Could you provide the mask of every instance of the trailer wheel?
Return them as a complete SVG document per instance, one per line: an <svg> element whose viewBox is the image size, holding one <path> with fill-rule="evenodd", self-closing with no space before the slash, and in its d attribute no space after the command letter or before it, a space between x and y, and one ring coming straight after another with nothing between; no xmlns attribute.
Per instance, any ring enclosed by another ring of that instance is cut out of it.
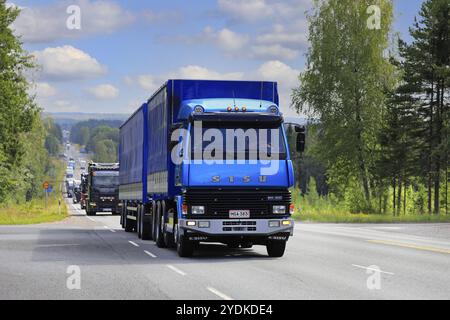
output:
<svg viewBox="0 0 450 320"><path fill-rule="evenodd" d="M152 240L152 224L150 219L146 218L145 212L146 208L145 206L141 206L141 224L140 228L141 232L141 239L144 240Z"/></svg>
<svg viewBox="0 0 450 320"><path fill-rule="evenodd" d="M156 231L157 221L156 217L157 213L157 207L155 201L152 201L151 206L152 213L151 218L151 234L152 240L156 241Z"/></svg>
<svg viewBox="0 0 450 320"><path fill-rule="evenodd" d="M139 239L142 239L142 228L141 230L142 223L141 208L139 205L137 208L137 213L136 228L137 234Z"/></svg>
<svg viewBox="0 0 450 320"><path fill-rule="evenodd" d="M177 224L175 233L176 235L176 246L177 252L180 257L185 258L191 257L193 256L195 247L194 248L194 243L188 240L185 236L180 234Z"/></svg>
<svg viewBox="0 0 450 320"><path fill-rule="evenodd" d="M134 224L132 220L128 218L128 213L126 207L125 209L124 226L125 232L129 233L133 232Z"/></svg>
<svg viewBox="0 0 450 320"><path fill-rule="evenodd" d="M157 220L156 231L156 245L160 248L164 248L166 247L164 239L163 231L164 221L162 203L158 201L157 208L157 212L156 216Z"/></svg>
<svg viewBox="0 0 450 320"><path fill-rule="evenodd" d="M175 244L174 233L171 233L167 231L166 224L164 224L163 229L164 239L165 243L168 248L174 248L175 246ZM174 227L173 225L172 227ZM174 230L173 228L172 230Z"/></svg>
<svg viewBox="0 0 450 320"><path fill-rule="evenodd" d="M285 252L286 248L286 241L270 241L267 245L267 251L269 256L275 258L279 258L283 256Z"/></svg>

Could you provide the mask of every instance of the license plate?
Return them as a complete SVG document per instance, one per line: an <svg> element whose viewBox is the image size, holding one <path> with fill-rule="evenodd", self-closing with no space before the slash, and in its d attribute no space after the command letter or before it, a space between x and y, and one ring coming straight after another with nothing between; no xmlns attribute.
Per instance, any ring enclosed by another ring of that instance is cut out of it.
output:
<svg viewBox="0 0 450 320"><path fill-rule="evenodd" d="M103 209L103 212L112 212L112 209Z"/></svg>
<svg viewBox="0 0 450 320"><path fill-rule="evenodd" d="M230 215L230 219L249 219L250 217L250 210L230 210L229 215Z"/></svg>

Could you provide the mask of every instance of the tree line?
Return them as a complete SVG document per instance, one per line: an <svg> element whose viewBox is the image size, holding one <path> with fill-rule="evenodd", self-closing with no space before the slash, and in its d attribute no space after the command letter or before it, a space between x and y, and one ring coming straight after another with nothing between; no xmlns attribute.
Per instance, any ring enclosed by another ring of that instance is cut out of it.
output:
<svg viewBox="0 0 450 320"><path fill-rule="evenodd" d="M21 42L13 33L10 27L20 13L16 7L6 7L6 0L0 0L0 203L28 201L42 195L42 184L45 178L49 176L56 179L55 165L50 156L58 154L61 143L62 135L60 128L49 119L41 120L41 110L36 104L33 96L28 93L31 86L26 77L26 73L35 67L33 60L23 48Z"/></svg>
<svg viewBox="0 0 450 320"><path fill-rule="evenodd" d="M349 210L355 212L404 214L408 212L433 214L448 213L449 130L450 58L450 2L446 0L426 0L410 30L412 41L408 44L393 33L393 3L387 0L377 1L381 14L379 28L369 28L367 22L369 18L367 9L372 2L363 0L322 0L316 2L313 10L308 13L310 47L307 54L307 69L300 76L300 87L293 92L294 107L300 112L308 115L311 121L308 130L309 150L302 159L298 159L303 192L308 194L308 181L310 177L316 178L322 197L332 196L348 204Z"/></svg>
<svg viewBox="0 0 450 320"><path fill-rule="evenodd" d="M92 161L106 163L118 162L119 129L119 128L122 123L121 121L111 120L89 120L87 121L79 122L72 127L71 132L71 142L84 146L85 146L87 152L92 153L93 157Z"/></svg>

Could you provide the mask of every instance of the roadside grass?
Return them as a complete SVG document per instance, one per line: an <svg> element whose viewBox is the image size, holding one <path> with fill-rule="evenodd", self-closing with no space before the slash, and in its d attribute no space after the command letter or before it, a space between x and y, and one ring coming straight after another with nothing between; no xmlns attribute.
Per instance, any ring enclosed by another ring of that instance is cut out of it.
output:
<svg viewBox="0 0 450 320"><path fill-rule="evenodd" d="M298 221L307 222L330 223L441 223L450 222L450 215L440 214L442 215L414 214L409 214L397 216L390 214L378 214L352 213L346 210L345 206L331 200L322 198L315 198L311 199L307 197L305 198L301 197L298 192L293 192L293 200L296 206L296 211L294 218Z"/></svg>
<svg viewBox="0 0 450 320"><path fill-rule="evenodd" d="M59 212L58 200L54 197L50 197L47 207L45 209L45 200L41 199L33 200L24 204L0 206L0 225L23 225L44 223L61 221L65 219L68 214L67 207L63 199L61 197L61 212Z"/></svg>
<svg viewBox="0 0 450 320"><path fill-rule="evenodd" d="M0 225L25 225L45 223L63 221L68 215L68 209L61 192L59 192L59 186L64 179L65 166L63 162L54 159L53 163L55 170L52 177L50 176L46 179L55 187L55 191L48 196L47 207L45 204L45 199L43 196L32 200L28 202L18 203L11 202L2 204L0 204ZM59 202L61 205L59 208Z"/></svg>

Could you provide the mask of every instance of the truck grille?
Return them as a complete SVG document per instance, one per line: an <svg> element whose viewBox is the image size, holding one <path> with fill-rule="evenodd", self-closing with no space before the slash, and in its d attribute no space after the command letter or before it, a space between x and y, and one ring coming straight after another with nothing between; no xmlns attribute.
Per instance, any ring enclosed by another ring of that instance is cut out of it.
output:
<svg viewBox="0 0 450 320"><path fill-rule="evenodd" d="M288 212L292 199L291 194L289 190L231 190L223 189L221 190L190 190L184 196L184 202L188 207L188 213L191 218L192 216L190 211L192 206L205 206L206 214L200 217L208 219L228 219L230 210L250 210L250 219L264 219L276 217L280 217L280 215L272 215L272 205L285 205Z"/></svg>

